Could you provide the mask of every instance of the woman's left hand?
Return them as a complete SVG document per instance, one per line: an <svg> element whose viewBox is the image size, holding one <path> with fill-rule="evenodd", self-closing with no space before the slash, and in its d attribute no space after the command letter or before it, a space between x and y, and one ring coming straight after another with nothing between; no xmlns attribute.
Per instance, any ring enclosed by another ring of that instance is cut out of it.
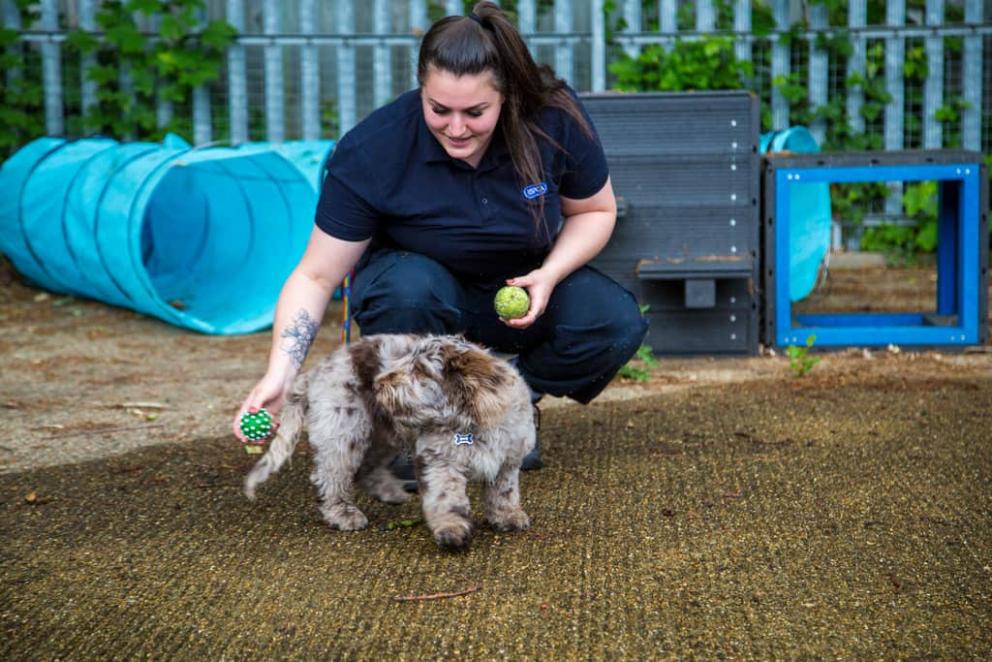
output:
<svg viewBox="0 0 992 662"><path fill-rule="evenodd" d="M552 292L557 283L553 276L540 268L519 277L508 279L505 284L523 288L527 291L530 301L530 306L526 315L520 318L503 320L506 325L516 329L524 329L532 325L545 310L547 306Z"/></svg>

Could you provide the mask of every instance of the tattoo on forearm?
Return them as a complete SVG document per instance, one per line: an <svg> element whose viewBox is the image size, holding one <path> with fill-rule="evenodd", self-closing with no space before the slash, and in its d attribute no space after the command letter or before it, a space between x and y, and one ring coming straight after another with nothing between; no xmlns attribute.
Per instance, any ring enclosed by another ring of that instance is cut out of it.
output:
<svg viewBox="0 0 992 662"><path fill-rule="evenodd" d="M296 315L291 325L284 329L280 335L283 339L280 345L281 349L287 353L297 368L301 367L314 340L319 325L317 321L313 319L305 309L301 309Z"/></svg>

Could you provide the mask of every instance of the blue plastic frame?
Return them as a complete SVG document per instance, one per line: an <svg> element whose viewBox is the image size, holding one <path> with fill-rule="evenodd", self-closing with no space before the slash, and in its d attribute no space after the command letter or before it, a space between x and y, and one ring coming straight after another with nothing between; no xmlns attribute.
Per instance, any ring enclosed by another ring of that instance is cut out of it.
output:
<svg viewBox="0 0 992 662"><path fill-rule="evenodd" d="M783 168L775 173L775 190L778 228L775 234L775 268L777 276L775 291L775 341L780 346L804 344L808 336L815 335L819 347L906 345L971 345L980 343L979 296L980 164L975 163L877 166ZM937 268L937 310L917 313L804 314L797 317L798 326L793 326L792 303L789 296L789 202L792 185L810 183L858 183L879 181L937 181L939 189ZM924 326L927 314L957 317L957 323L951 326Z"/></svg>

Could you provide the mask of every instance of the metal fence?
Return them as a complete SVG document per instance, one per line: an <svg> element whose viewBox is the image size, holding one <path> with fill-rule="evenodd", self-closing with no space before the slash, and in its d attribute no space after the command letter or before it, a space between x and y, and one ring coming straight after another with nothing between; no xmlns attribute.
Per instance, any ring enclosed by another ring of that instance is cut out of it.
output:
<svg viewBox="0 0 992 662"><path fill-rule="evenodd" d="M906 0L888 0L882 22L869 23L866 0L849 0L846 26L828 25L826 5L787 0L768 0L776 28L760 36L752 32L752 0L656 0L618 0L611 16L603 15L604 0L517 0L513 4L520 29L538 60L549 64L577 90L603 91L612 85L609 63L624 52L634 55L647 44L667 45L716 33L733 37L738 58L756 63L755 87L769 113L766 129L790 126L790 107L773 80L803 70L810 103L814 107L843 94L852 131L880 134L885 149L956 146L992 153L992 1L975 0L925 0L925 11L907 10ZM162 126L177 112L191 113L194 142L336 138L376 107L415 85L415 57L421 34L435 17L464 12L463 0L208 0L204 19L224 19L239 31L219 81L196 89L189 108L175 108L161 101L157 115ZM94 31L98 0L40 0L40 18L35 25L22 25L14 0L2 0L4 26L20 31L21 47L39 50L47 133L60 136L66 132L66 83L76 81L80 114L95 102L96 90L83 74L64 76L67 67L85 69L91 62L70 61L61 48L69 29ZM859 111L864 101L860 88L845 84L850 76L865 71L867 49L876 43L884 46L886 87L891 97L879 122L866 124ZM907 46L924 45L928 70L921 94L908 95L903 69ZM831 35L841 30L850 37L850 56L838 56L818 46L817 35ZM950 99L962 101L959 122L938 121L938 111ZM796 35L788 27L801 18L808 27ZM620 16L627 22L624 31L607 30ZM810 128L822 140L825 126L818 121ZM7 71L6 76L29 75L33 72Z"/></svg>

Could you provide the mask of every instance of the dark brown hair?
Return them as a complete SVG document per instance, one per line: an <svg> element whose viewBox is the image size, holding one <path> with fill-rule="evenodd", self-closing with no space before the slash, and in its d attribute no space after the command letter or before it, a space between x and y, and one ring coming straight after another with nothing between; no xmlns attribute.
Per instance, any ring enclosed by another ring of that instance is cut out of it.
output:
<svg viewBox="0 0 992 662"><path fill-rule="evenodd" d="M493 2L483 1L476 4L472 12L475 16L449 16L433 24L424 37L420 48L417 72L418 82L423 85L432 66L455 75L476 75L488 70L493 73L497 89L504 98L499 124L508 147L517 177L522 186L543 181L543 168L537 139L544 139L557 148L561 148L539 125L540 111L547 106L559 108L573 118L588 136L592 132L576 101L567 90L564 83L548 65L537 65L520 34L503 11ZM543 214L543 196L531 210L538 225Z"/></svg>

